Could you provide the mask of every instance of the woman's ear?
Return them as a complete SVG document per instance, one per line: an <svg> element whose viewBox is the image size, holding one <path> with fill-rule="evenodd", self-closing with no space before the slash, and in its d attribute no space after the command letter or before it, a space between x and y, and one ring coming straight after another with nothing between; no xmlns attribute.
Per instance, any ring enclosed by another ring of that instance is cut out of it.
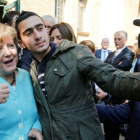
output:
<svg viewBox="0 0 140 140"><path fill-rule="evenodd" d="M18 40L18 43L21 49L22 47L22 49L26 48L25 44L20 40Z"/></svg>

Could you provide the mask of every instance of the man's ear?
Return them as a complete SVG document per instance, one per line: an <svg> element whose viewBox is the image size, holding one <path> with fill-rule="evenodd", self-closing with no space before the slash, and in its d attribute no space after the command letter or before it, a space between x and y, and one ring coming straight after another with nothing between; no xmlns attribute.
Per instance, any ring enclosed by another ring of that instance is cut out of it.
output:
<svg viewBox="0 0 140 140"><path fill-rule="evenodd" d="M20 40L18 40L18 42L19 46L23 49L26 48L25 44Z"/></svg>

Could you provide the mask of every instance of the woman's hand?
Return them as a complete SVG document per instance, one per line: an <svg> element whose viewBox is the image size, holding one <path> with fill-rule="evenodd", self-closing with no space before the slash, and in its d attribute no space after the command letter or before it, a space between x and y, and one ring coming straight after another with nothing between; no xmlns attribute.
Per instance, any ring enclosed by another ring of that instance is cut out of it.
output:
<svg viewBox="0 0 140 140"><path fill-rule="evenodd" d="M35 138L37 140L43 140L43 137L38 129L31 129L29 132L28 137L33 138Z"/></svg>
<svg viewBox="0 0 140 140"><path fill-rule="evenodd" d="M4 84L0 84L0 104L7 102L7 99L5 99L9 97L9 93L10 91L7 84L5 82Z"/></svg>

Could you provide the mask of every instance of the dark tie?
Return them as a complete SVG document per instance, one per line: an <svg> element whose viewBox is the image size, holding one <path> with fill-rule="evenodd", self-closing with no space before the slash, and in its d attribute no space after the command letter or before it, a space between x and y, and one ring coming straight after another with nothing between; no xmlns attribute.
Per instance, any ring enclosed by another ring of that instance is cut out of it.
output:
<svg viewBox="0 0 140 140"><path fill-rule="evenodd" d="M113 63L116 57L116 56L115 52L114 55L113 55L111 63Z"/></svg>

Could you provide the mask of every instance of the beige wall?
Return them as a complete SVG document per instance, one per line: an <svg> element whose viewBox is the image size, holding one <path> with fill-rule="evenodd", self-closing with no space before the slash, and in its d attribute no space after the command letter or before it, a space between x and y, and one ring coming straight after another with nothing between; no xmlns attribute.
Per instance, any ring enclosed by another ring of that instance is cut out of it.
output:
<svg viewBox="0 0 140 140"><path fill-rule="evenodd" d="M66 0L65 2L64 17L64 21L69 23L73 28L76 35L77 35L78 41L79 42L85 39L89 39L93 41L99 49L101 47L100 43L102 39L102 38L107 37L110 39L110 49L114 50L115 49L114 45L114 41L113 37L115 32L119 30L123 30L127 32L128 32L128 43L126 44L133 45L134 42L136 42L136 36L140 30L140 29L133 25L133 20L137 18L138 18L138 16L139 0L87 0L84 17L83 31L79 33L77 30L78 8L78 0ZM41 16L45 14L49 14L53 16L55 16L55 0L20 0L21 10L27 10L35 12ZM10 2L14 0L9 0Z"/></svg>
<svg viewBox="0 0 140 140"><path fill-rule="evenodd" d="M21 4L20 3L21 7L21 10L25 10L35 12L41 16L46 15L44 14L48 14L54 16L55 16L55 0L20 0Z"/></svg>
<svg viewBox="0 0 140 140"><path fill-rule="evenodd" d="M78 1L79 0L66 0L65 4L64 15L64 22L68 22L73 28L76 35L77 33L77 25L78 13L77 15L78 11L78 7L77 9Z"/></svg>
<svg viewBox="0 0 140 140"><path fill-rule="evenodd" d="M138 18L139 2L139 0L125 0L124 5L124 9L123 14L124 12L123 24L123 28L126 32L127 30L128 36L128 44L132 45L136 42L137 28L137 27L133 25L133 20L137 18Z"/></svg>

